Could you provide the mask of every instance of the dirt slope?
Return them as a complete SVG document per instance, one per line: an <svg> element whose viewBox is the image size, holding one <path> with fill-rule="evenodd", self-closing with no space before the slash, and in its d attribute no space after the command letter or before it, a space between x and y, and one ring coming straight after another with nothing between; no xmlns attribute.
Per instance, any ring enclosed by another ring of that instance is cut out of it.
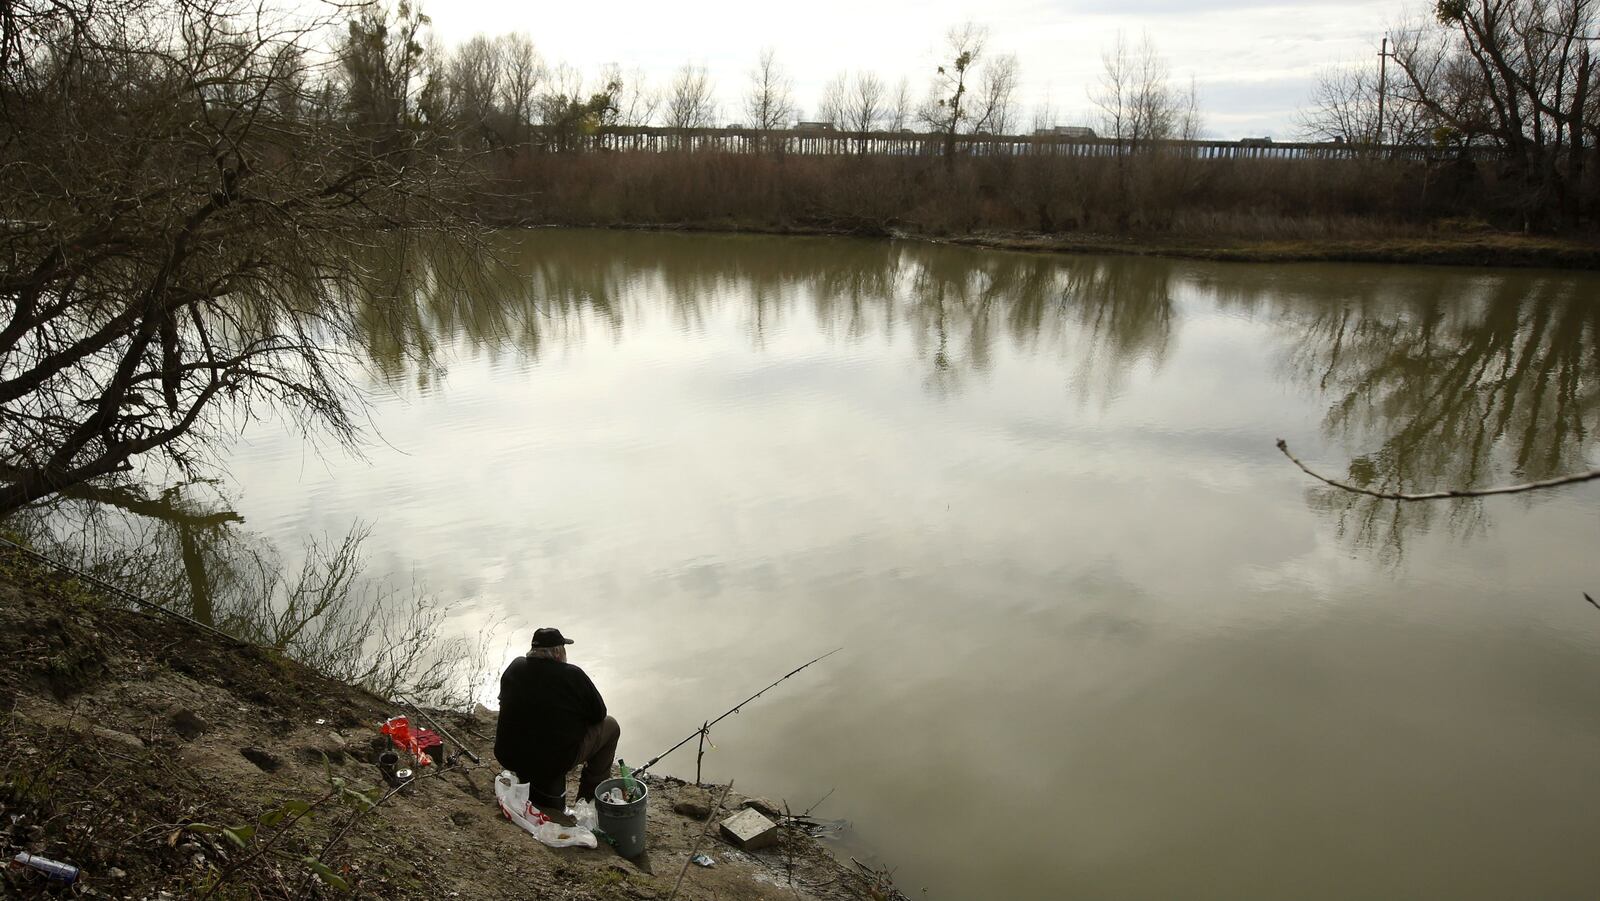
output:
<svg viewBox="0 0 1600 901"><path fill-rule="evenodd" d="M704 824L673 809L700 814L720 792L653 777L647 854L627 861L603 844L599 849L547 849L504 819L493 800L492 715L451 716L444 722L485 757L482 766L458 765L416 781L369 810L352 792L381 785L374 761L377 723L401 711L365 691L330 680L266 650L233 644L168 618L124 609L15 553L0 550L0 703L7 719L0 733L0 841L7 859L21 850L81 867L85 876L71 889L49 886L32 871L13 867L3 875L7 896L63 895L149 899L198 897L235 898L361 897L393 899L667 899ZM831 899L896 897L887 881L837 861L798 824L788 824L777 846L750 855L718 840L714 826L703 848L718 862L712 869L690 866L678 899ZM239 842L205 827L257 827ZM320 859L331 878L318 878L306 858ZM735 810L747 798L733 793L726 803Z"/></svg>

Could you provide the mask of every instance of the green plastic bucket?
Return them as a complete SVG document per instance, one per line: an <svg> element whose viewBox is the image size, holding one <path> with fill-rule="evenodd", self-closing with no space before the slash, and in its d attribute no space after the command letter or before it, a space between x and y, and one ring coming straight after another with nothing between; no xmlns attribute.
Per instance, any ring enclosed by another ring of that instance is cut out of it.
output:
<svg viewBox="0 0 1600 901"><path fill-rule="evenodd" d="M598 825L613 841L617 852L625 858L634 858L645 851L646 837L648 787L642 780L636 779L631 780L640 794L636 800L621 804L613 804L600 799L611 789L623 790L624 781L618 777L601 782L596 791L596 802Z"/></svg>

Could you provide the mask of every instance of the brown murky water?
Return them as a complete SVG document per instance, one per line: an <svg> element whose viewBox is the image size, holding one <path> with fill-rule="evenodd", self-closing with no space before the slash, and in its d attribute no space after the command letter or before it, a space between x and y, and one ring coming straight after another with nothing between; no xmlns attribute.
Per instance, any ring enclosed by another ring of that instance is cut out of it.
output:
<svg viewBox="0 0 1600 901"><path fill-rule="evenodd" d="M1600 463L1600 278L1573 274L1319 265L1259 266L1023 255L874 241L534 231L504 236L508 265L487 282L459 283L434 259L414 317L373 325L374 442L363 459L310 453L295 433L253 427L228 462L245 527L284 545L369 520L375 566L460 601L451 627L472 632L500 620L513 657L535 625L559 625L625 727L621 754L637 764L788 668L838 645L846 650L723 724L705 761L708 776L806 805L834 789L818 813L851 820L848 842L894 866L904 888L936 898L1594 898L1600 891L1600 615L1580 593L1600 593L1600 483L1537 496L1405 508L1318 489L1273 448L1280 436L1314 466L1377 485L1417 489L1538 477ZM406 337L426 339L426 360L396 353ZM692 750L661 767L693 775Z"/></svg>

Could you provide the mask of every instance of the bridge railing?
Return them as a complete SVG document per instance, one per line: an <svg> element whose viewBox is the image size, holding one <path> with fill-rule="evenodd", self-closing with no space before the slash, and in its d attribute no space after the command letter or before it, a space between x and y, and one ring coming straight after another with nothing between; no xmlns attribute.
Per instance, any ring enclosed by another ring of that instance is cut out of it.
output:
<svg viewBox="0 0 1600 901"><path fill-rule="evenodd" d="M1493 147L1448 148L1423 145L1382 145L1342 143L1181 140L1139 141L1054 135L1001 135L965 134L956 136L954 143L957 153L974 156L1112 157L1137 154L1159 154L1204 159L1281 159L1285 160L1376 159L1424 161L1466 155L1478 159L1494 157L1499 152ZM907 131L858 133L819 129L794 129L611 127L584 136L575 143L583 149L625 152L689 152L762 153L818 156L849 155L942 156L949 139L943 134ZM533 143L543 143L537 130ZM570 136L564 146L574 146Z"/></svg>

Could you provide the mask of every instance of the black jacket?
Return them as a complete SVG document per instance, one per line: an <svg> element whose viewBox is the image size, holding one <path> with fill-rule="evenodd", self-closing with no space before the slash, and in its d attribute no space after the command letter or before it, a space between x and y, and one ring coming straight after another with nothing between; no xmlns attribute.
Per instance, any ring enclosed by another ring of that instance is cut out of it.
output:
<svg viewBox="0 0 1600 901"><path fill-rule="evenodd" d="M575 765L578 748L586 731L606 717L606 705L590 679L580 668L557 660L521 657L514 660L502 675L499 698L501 706L494 751L501 764L525 780L546 784L560 779Z"/></svg>

